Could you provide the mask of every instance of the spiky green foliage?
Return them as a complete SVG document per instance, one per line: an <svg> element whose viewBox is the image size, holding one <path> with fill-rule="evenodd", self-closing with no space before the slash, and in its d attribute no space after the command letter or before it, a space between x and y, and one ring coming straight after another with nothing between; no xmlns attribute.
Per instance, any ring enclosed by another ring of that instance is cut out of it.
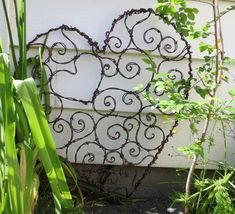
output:
<svg viewBox="0 0 235 214"><path fill-rule="evenodd" d="M38 175L38 168L43 167L46 173L50 185L54 200L55 213L63 213L67 210L74 210L74 204L63 170L60 160L56 152L56 148L54 143L43 107L40 102L41 95L39 93L43 94L46 75L41 59L44 50L39 50L40 59L38 63L38 70L43 78L41 79L42 86L39 92L33 79L27 77L26 22L26 0L13 1L15 12L18 40L18 54L16 54L6 2L2 0L2 4L5 14L9 35L11 55L14 67L14 73L10 65L9 56L3 52L2 46L0 43L0 213L6 213L23 214L34 213L35 206L38 198L38 191L40 183ZM48 97L45 98L47 105L50 101ZM16 81L11 74L15 73ZM82 213L82 210L77 210L76 213ZM16 56L19 56L18 60Z"/></svg>

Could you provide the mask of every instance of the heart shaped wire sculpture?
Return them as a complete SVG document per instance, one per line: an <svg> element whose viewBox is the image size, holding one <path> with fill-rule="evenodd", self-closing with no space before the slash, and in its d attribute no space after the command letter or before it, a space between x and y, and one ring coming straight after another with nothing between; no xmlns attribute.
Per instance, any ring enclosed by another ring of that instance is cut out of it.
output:
<svg viewBox="0 0 235 214"><path fill-rule="evenodd" d="M37 60L38 56L33 50L37 47L43 48L43 64L47 74L47 79L43 88L48 88L45 93L50 95L50 123L56 140L58 153L72 162L88 164L101 164L106 167L101 174L100 185L104 189L104 184L115 183L123 173L112 171L112 166L116 165L137 166L146 166L141 174L137 173L129 178L130 184L126 189L127 195L131 195L141 183L152 167L156 163L159 156L177 124L175 120L169 124L164 123L162 119L163 112L156 108L152 110L150 104L144 100L141 94L145 91L151 93L153 97L160 98L165 96L164 92L158 90L152 83L155 77L155 73L147 71L147 66L141 58L148 58L149 53L154 56L156 66L156 73L162 73L169 74L169 78L176 81L184 79L188 84L181 90L185 97L188 98L188 87L192 78L191 57L190 46L183 36L177 32L174 24L166 24L165 18L156 13L151 9L134 9L125 12L113 21L111 28L105 35L103 48L86 34L76 28L63 25L36 36L27 46ZM40 78L40 75L35 77L38 64L32 68L34 78ZM142 89L137 91L132 88L142 83ZM127 172L124 176L129 177Z"/></svg>

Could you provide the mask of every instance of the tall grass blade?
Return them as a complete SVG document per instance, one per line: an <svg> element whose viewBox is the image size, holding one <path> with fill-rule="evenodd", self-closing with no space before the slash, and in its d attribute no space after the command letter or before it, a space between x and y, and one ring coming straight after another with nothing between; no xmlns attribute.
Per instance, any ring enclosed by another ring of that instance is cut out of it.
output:
<svg viewBox="0 0 235 214"><path fill-rule="evenodd" d="M64 208L73 208L73 203L72 199L60 161L57 154L53 138L44 112L40 101L36 86L32 78L29 78L23 81L14 81L14 85L22 103L26 114L35 144L38 148L39 154L40 159L44 167L50 183L52 190L56 209L60 211L60 204Z"/></svg>
<svg viewBox="0 0 235 214"><path fill-rule="evenodd" d="M0 213L2 213L5 208L6 204L6 198L5 191L6 191L4 183L5 183L6 169L5 153L4 140L3 135L4 137L3 120L2 112L1 101L0 103Z"/></svg>
<svg viewBox="0 0 235 214"><path fill-rule="evenodd" d="M30 135L30 130L29 128L27 119L22 105L19 101L15 99L15 103L16 117L16 138L17 142L22 142L29 139Z"/></svg>
<svg viewBox="0 0 235 214"><path fill-rule="evenodd" d="M21 69L21 79L23 79L27 78L27 50L26 25L26 1L24 0L20 0L19 20L19 24L17 25L19 29L19 35L21 39L21 43L20 56L19 61Z"/></svg>
<svg viewBox="0 0 235 214"><path fill-rule="evenodd" d="M17 77L19 74L19 69L17 61L16 56L14 45L13 39L12 32L11 28L10 23L9 17L6 4L5 0L2 0L2 3L5 17L7 25L9 38L10 44L11 54L13 61L14 66L16 74Z"/></svg>
<svg viewBox="0 0 235 214"><path fill-rule="evenodd" d="M74 183L74 187L70 189L72 190L70 191L74 190L77 194L76 195L78 194L79 198L77 199L80 201L76 201L80 208L83 208L84 206L84 200L83 195L81 189L79 185L78 177L78 173L77 172L69 161L62 157L61 156L62 162L62 166L66 175L68 176L66 177L71 177Z"/></svg>
<svg viewBox="0 0 235 214"><path fill-rule="evenodd" d="M2 53L0 55L0 97L3 119L3 127L5 147L5 151L7 163L8 171L8 192L10 201L12 208L12 213L23 214L23 195L21 185L20 172L15 141L15 123L16 119L14 103L13 96L13 87L10 67L7 55Z"/></svg>
<svg viewBox="0 0 235 214"><path fill-rule="evenodd" d="M35 170L36 159L34 154L35 152L29 145L27 145L31 143L26 142L21 143L19 147L20 147L20 170L22 182L22 187L24 195L25 205L24 209L24 213L33 213L34 208L35 204L34 203L37 199L37 194L39 185L37 185L38 177ZM35 148L37 154L37 147L36 149Z"/></svg>
<svg viewBox="0 0 235 214"><path fill-rule="evenodd" d="M49 87L47 83L47 76L44 65L43 66L42 58L44 51L44 46L43 48L39 48L39 57L40 75L40 95L41 95L40 99L42 100L43 97L44 101L44 110L46 114L47 118L48 119L50 112L50 100ZM45 46L48 36L45 38L44 45Z"/></svg>

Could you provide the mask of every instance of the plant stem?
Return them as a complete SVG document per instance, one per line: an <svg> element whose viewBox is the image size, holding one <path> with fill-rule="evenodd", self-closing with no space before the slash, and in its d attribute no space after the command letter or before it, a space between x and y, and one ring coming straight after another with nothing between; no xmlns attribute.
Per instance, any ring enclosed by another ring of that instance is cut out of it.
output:
<svg viewBox="0 0 235 214"><path fill-rule="evenodd" d="M191 187L192 179L198 159L199 155L195 154L194 155L193 160L191 164L189 172L187 178L186 185L185 189L186 197L190 197L191 193ZM211 111L209 110L206 120L204 124L204 126L203 131L199 140L198 141L199 143L203 143L205 140L206 135L208 130L211 114L210 113ZM189 208L186 204L185 209L185 214L189 214ZM215 101L210 101L213 102Z"/></svg>
<svg viewBox="0 0 235 214"><path fill-rule="evenodd" d="M214 29L215 50L216 51L215 66L215 86L212 90L211 95L212 93L212 97L209 102L209 104L213 106L214 104L214 100L213 98L215 98L218 87L221 81L221 78L222 72L220 68L223 62L223 52L224 54L223 47L223 41L220 18L219 20L218 18L220 13L219 12L219 7L218 0L213 0L213 9ZM197 165L198 157L199 157L196 153L193 158L187 178L185 189L186 197L190 197L191 191L190 193L192 180L196 165ZM206 120L205 121L202 133L199 139L198 138L198 143L204 143L207 134L210 121L211 117L212 111L209 109ZM185 209L185 214L189 214L189 208L186 204Z"/></svg>
<svg viewBox="0 0 235 214"><path fill-rule="evenodd" d="M12 33L10 23L9 17L6 4L5 0L2 0L3 8L6 21L7 25L9 38L10 42L10 46L13 62L16 74L17 72L18 74L19 67L18 69L18 64L16 59L16 55L14 45Z"/></svg>
<svg viewBox="0 0 235 214"><path fill-rule="evenodd" d="M225 164L224 162L225 166L225 174L227 174L227 170L228 166L227 161L227 142L225 130L225 126L223 121L221 118L221 123L223 136L224 142L224 156Z"/></svg>

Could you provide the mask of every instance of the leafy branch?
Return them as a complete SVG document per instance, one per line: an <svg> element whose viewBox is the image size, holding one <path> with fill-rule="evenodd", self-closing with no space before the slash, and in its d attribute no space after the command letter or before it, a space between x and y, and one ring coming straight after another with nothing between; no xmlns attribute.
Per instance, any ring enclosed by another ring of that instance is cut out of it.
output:
<svg viewBox="0 0 235 214"><path fill-rule="evenodd" d="M202 64L197 70L197 77L193 78L194 84L187 90L194 90L202 99L198 101L187 100L182 92L182 88L187 88L187 82L183 80L176 81L167 74L161 74L156 70L157 66L154 64L154 60L148 53L148 59L143 60L150 66L148 70L155 73L155 78L151 83L158 91L162 91L167 95L167 99L155 99L149 91L144 91L143 95L151 104L155 108L160 109L163 113L167 113L171 112L178 121L188 120L190 124L190 128L194 138L194 142L188 147L180 147L179 149L186 154L193 157L191 165L189 170L185 187L185 195L186 199L190 198L193 176L199 157L204 157L203 145L209 140L208 131L212 119L220 121L229 120L235 120L235 109L234 107L235 89L231 89L229 93L231 97L231 101L222 101L217 96L217 92L222 83L229 81L225 73L229 71L225 63L231 59L225 56L224 45L221 22L221 18L229 12L235 9L235 6L231 6L221 13L218 0L213 0L208 2L200 1L200 2L209 4L212 8L213 20L207 22L200 28L196 27L195 18L199 11L195 8L191 8L187 6L187 1L179 0L159 0L156 6L156 12L166 17L165 21L168 25L173 22L176 27L176 30L190 40L194 39L202 40L199 44L199 51L204 55ZM214 36L214 40L213 44L208 44L202 41L210 36ZM204 121L203 128L200 130L196 127L197 123ZM189 208L186 202L185 213L189 213ZM223 121L221 126L224 126Z"/></svg>

